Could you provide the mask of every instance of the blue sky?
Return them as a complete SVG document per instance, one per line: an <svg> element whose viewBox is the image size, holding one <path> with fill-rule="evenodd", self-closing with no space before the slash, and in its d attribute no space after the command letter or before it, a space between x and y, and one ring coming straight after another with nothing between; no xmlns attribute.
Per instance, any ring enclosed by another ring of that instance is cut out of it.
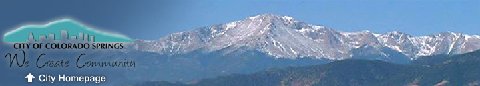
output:
<svg viewBox="0 0 480 86"><path fill-rule="evenodd" d="M459 32L469 34L480 34L480 0L239 0L235 1L215 0L149 0L132 2L119 0L90 0L74 1L56 0L26 1L12 0L10 1L0 1L0 28L3 33L20 25L30 23L39 23L64 17L68 17L73 18L102 30L117 32L128 36L135 39L157 39L168 34L176 32L189 30L200 27L216 24L220 24L243 19L249 16L266 13L291 16L298 20L312 24L323 25L341 31L354 31L369 30L373 32L382 33L393 31L399 31L414 35L426 35L448 31Z"/></svg>

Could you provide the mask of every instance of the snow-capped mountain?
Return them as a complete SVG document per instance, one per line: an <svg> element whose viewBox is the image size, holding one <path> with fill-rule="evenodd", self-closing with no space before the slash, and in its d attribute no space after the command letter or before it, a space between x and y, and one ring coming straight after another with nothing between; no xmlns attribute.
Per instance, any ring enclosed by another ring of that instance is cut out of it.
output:
<svg viewBox="0 0 480 86"><path fill-rule="evenodd" d="M310 57L334 60L339 60L348 58L352 58L356 54L351 51L360 48L371 47L368 49L377 49L368 53L374 53L388 57L392 54L381 49L388 48L411 58L408 59L415 59L420 56L426 56L440 54L460 54L480 49L480 36L476 35L469 35L451 32L445 32L434 35L424 36L413 36L400 32L395 31L382 34L378 34L367 31L355 32L341 32L324 26L309 24L295 20L292 17L269 14L262 14L247 18L243 20L222 24L209 26L196 29L190 31L174 33L158 40L139 40L135 42L135 49L143 51L154 52L171 55L178 54L185 54L190 52L199 51L206 53L221 50L227 53L240 49L247 49L256 50L278 58L295 58Z"/></svg>

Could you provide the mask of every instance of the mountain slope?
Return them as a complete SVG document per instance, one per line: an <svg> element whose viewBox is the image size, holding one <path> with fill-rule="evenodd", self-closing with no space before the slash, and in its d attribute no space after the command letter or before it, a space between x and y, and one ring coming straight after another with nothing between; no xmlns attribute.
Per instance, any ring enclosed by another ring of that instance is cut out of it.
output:
<svg viewBox="0 0 480 86"><path fill-rule="evenodd" d="M249 49L261 52L277 58L298 58L307 57L322 58L332 60L341 60L358 56L353 50L364 47L371 47L378 51L369 51L374 55L382 57L369 59L381 59L385 58L396 59L417 59L418 57L442 54L460 54L469 52L480 49L480 36L476 35L468 35L459 33L447 32L426 36L413 36L400 32L395 31L382 34L378 34L367 31L355 32L342 32L323 26L309 24L295 20L292 17L269 14L262 14L247 18L243 20L222 24L209 26L196 29L190 31L175 33L157 40L139 40L135 42L136 48L138 50L170 55L181 54L186 54L193 51L213 52L219 50L234 51L242 48L239 47L248 47L243 49ZM389 48L395 52L383 52L384 48ZM407 57L395 57L396 53L400 53Z"/></svg>

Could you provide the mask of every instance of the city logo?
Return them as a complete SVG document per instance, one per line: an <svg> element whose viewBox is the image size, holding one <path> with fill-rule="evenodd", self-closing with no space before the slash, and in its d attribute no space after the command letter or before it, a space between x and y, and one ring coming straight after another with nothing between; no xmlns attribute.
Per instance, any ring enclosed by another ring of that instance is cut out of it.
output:
<svg viewBox="0 0 480 86"><path fill-rule="evenodd" d="M81 23L71 19L62 19L54 21L41 25L27 25L21 26L10 31L3 35L3 42L11 43L12 49L11 51L7 49L5 55L3 55L9 67L27 68L31 68L33 67L38 69L47 68L76 68L80 69L87 68L134 68L136 64L134 60L131 60L126 57L121 57L115 53L105 53L107 52L128 49L128 46L132 40L126 36L109 32L102 31L86 26ZM58 74L58 76L47 74L36 74L36 76L30 73L24 77L27 79L27 83L32 83L36 80L41 83L50 82L50 83L59 82L65 82L102 83L106 81L108 77L101 75L80 75ZM104 57L103 53L114 56L116 57ZM68 53L68 55L58 55L58 53ZM62 58L62 57L72 56L74 58ZM60 58L47 58L50 57L54 57L59 56ZM96 53L91 55L86 55L90 53ZM56 53L54 54L47 54L49 53Z"/></svg>
<svg viewBox="0 0 480 86"><path fill-rule="evenodd" d="M62 19L51 22L44 25L25 25L8 32L4 35L3 42L15 43L38 42L132 42L131 39L123 35L110 33L102 31L97 30L86 26L72 19Z"/></svg>

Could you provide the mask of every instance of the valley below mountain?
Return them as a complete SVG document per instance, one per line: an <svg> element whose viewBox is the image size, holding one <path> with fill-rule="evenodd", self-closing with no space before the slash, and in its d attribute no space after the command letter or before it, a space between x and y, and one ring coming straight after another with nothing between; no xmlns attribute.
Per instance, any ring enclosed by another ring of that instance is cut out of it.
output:
<svg viewBox="0 0 480 86"><path fill-rule="evenodd" d="M469 53L449 56L447 55L443 55L424 57L425 59L420 59L415 61L411 64L395 64L377 60L365 60L353 59L337 61L322 65L318 65L299 67L292 67L280 69L273 69L251 74L235 74L226 76L222 76L214 78L204 79L187 83L176 82L176 83L162 81L141 83L137 85L154 86L387 86L385 85L394 86L476 86L480 85L480 58L480 51L477 51Z"/></svg>

